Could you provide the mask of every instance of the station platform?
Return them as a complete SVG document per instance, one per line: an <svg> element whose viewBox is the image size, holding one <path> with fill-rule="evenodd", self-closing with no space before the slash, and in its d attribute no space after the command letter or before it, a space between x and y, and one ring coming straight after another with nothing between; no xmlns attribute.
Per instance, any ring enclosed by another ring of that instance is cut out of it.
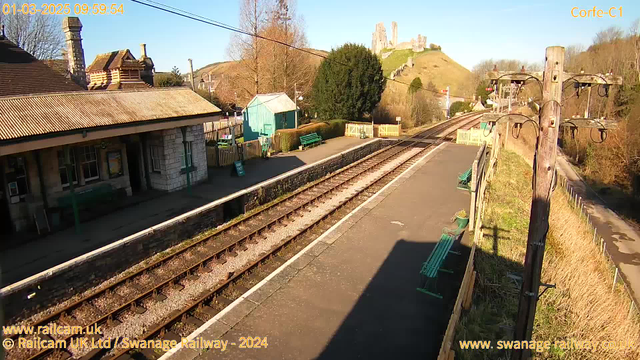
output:
<svg viewBox="0 0 640 360"><path fill-rule="evenodd" d="M201 206L302 166L313 163L373 140L344 137L327 140L324 144L302 151L279 154L269 159L253 159L246 161L244 168L246 175L240 178L231 176L231 168L209 168L209 176L207 181L193 186L191 196L185 190L169 193L153 191L127 198L129 205L117 211L81 224L82 233L76 235L75 228L69 228L29 242L0 251L0 288L9 285L74 258L192 210Z"/></svg>
<svg viewBox="0 0 640 360"><path fill-rule="evenodd" d="M444 227L452 227L452 216L461 209L469 212L470 197L468 192L457 188L457 176L470 168L479 147L444 143L435 148L430 154L355 210L294 257L193 333L189 339L228 340L227 350L211 349L206 351L183 348L176 348L162 356L161 360L188 360L278 358L283 359L391 359L436 359L462 278L469 252L469 238L465 231L461 242L453 246L461 255L449 254L445 263L447 269L453 270L453 274L444 274L439 277L438 287L442 300L415 290L420 284L419 271L438 241ZM268 347L256 349L239 348L242 337L267 338Z"/></svg>

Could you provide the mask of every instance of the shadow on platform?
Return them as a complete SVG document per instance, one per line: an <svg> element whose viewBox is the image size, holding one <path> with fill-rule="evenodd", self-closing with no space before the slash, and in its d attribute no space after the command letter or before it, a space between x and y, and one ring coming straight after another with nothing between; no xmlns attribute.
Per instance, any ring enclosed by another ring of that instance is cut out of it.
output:
<svg viewBox="0 0 640 360"><path fill-rule="evenodd" d="M444 299L439 299L416 290L421 284L420 269L435 247L435 242L417 242L401 239L396 242L389 255L369 283L352 309L317 359L351 359L355 358L378 359L436 359L463 276L470 249L459 242L455 243L452 250L459 251L461 255L449 254L445 260L443 268L453 270L454 274L442 273L438 277L437 289Z"/></svg>

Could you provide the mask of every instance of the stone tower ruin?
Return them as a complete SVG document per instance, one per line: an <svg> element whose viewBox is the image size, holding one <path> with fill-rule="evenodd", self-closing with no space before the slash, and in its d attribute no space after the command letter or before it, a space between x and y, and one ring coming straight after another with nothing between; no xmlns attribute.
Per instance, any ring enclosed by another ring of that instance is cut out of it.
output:
<svg viewBox="0 0 640 360"><path fill-rule="evenodd" d="M383 23L377 23L375 32L372 35L372 47L371 49L373 53L378 54L383 50L381 49L387 48L389 44L387 39L386 30Z"/></svg>
<svg viewBox="0 0 640 360"><path fill-rule="evenodd" d="M394 47L398 45L398 33L397 24L394 20L391 25L391 27L392 37L390 42L389 47Z"/></svg>
<svg viewBox="0 0 640 360"><path fill-rule="evenodd" d="M398 37L398 25L394 20L391 24L391 37L388 41L384 23L380 23L376 24L376 29L372 36L372 42L371 51L376 54L380 54L384 48L399 50L411 49L415 52L423 52L426 48L426 37L418 33L417 41L414 37L409 41L403 42L399 42Z"/></svg>

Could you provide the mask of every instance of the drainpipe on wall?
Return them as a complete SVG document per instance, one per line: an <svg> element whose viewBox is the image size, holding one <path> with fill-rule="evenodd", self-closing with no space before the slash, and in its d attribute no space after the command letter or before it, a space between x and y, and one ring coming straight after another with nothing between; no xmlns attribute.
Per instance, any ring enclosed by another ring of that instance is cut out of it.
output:
<svg viewBox="0 0 640 360"><path fill-rule="evenodd" d="M183 140L184 155L185 163L186 174L187 186L187 190L189 195L192 195L191 185L190 178L190 168L191 168L193 164L189 165L187 150L187 142L186 137L187 127L181 127L181 129Z"/></svg>
<svg viewBox="0 0 640 360"><path fill-rule="evenodd" d="M70 153L70 148L67 144L64 148L65 163L69 185L70 194L71 198L74 217L75 226L75 230L76 234L80 234L81 232L78 207L77 202L75 195L74 188L72 173L72 167Z"/></svg>

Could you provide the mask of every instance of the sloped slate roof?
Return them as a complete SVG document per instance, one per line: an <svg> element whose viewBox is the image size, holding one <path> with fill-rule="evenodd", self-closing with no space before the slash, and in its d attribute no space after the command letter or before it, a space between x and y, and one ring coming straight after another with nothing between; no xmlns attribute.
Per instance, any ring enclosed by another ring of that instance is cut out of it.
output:
<svg viewBox="0 0 640 360"><path fill-rule="evenodd" d="M31 136L69 131L130 124L154 120L169 120L189 116L208 116L220 113L220 109L210 103L188 88L173 88L138 91L119 91L97 92L89 91L9 97L0 98L0 141L11 140Z"/></svg>
<svg viewBox="0 0 640 360"><path fill-rule="evenodd" d="M255 106L254 101L257 98L271 113L276 114L291 111L295 111L296 109L295 103L284 93L273 93L269 94L258 94L252 99L247 107Z"/></svg>
<svg viewBox="0 0 640 360"><path fill-rule="evenodd" d="M57 72L22 49L2 35L0 35L0 97L5 96L23 95L27 94L72 91L80 91L84 89L65 76Z"/></svg>
<svg viewBox="0 0 640 360"><path fill-rule="evenodd" d="M87 71L88 73L92 72L101 71L113 70L124 67L144 69L144 65L137 61L133 56L128 49L123 50L119 50L97 55L92 64L88 66ZM132 58L132 60L127 58Z"/></svg>

